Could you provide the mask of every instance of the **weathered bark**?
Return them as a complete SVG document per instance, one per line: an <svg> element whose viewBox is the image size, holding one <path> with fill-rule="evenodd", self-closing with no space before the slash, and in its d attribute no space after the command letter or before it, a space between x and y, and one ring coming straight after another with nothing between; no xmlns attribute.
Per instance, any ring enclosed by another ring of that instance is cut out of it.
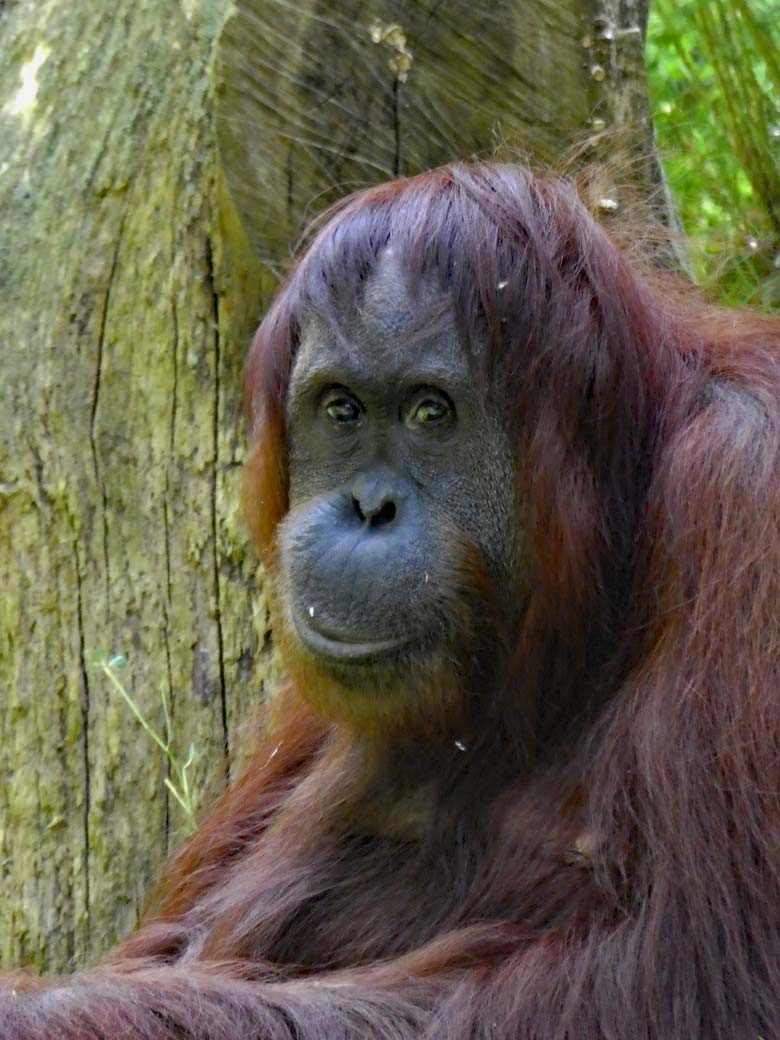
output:
<svg viewBox="0 0 780 1040"><path fill-rule="evenodd" d="M231 188L257 253L268 263L278 263L278 243L296 238L304 215L312 215L351 189L388 177L413 174L454 158L526 155L553 165L585 138L595 138L582 154L588 159L612 158L623 147L637 160L633 178L643 188L660 183L645 84L643 49L648 0L426 0L389 3L385 0L246 0L228 25L223 40L224 73L220 136Z"/></svg>
<svg viewBox="0 0 780 1040"><path fill-rule="evenodd" d="M0 811L4 897L0 904L0 950L3 962L59 967L98 950L132 925L149 881L180 821L163 785L167 764L92 661L100 650L129 658L123 680L160 730L164 730L160 689L170 696L176 753L194 743L199 755L192 771L200 791L221 782L238 721L259 698L267 657L267 611L237 512L237 478L242 446L239 384L245 343L261 304L260 280L237 222L221 193L213 114L212 51L227 5L181 6L156 0L95 4L32 1L7 11L1 28L4 170L0 183L0 208L4 212L2 342L0 569L2 704L0 708Z"/></svg>
<svg viewBox="0 0 780 1040"><path fill-rule="evenodd" d="M395 3L346 1L115 0L110 4L78 4L68 0L20 0L0 8L0 209L4 215L0 255L2 371L0 395L0 835L4 895L0 905L0 961L56 970L93 957L133 924L146 887L182 820L164 785L169 766L93 662L99 651L128 657L125 685L159 730L165 730L161 690L172 705L172 744L177 757L195 745L194 784L200 798L223 782L236 753L238 725L261 698L271 659L266 595L238 513L238 472L243 453L239 380L246 341L306 216L354 186L472 154L488 155L501 140L551 159L589 128L612 78L595 76L584 39L594 32L592 0L435 0Z"/></svg>

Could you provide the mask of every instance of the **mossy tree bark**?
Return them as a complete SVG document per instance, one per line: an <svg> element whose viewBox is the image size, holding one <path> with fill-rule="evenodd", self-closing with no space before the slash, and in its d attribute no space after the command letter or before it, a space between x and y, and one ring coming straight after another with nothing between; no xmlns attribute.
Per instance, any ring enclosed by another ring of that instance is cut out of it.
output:
<svg viewBox="0 0 780 1040"><path fill-rule="evenodd" d="M0 859L4 884L0 912L1 963L59 971L92 959L133 924L151 878L178 832L182 817L165 784L170 767L95 662L100 653L127 657L121 681L159 732L167 734L163 698L170 704L172 752L180 762L194 744L193 786L199 801L219 787L236 765L239 726L262 696L272 662L266 592L239 516L238 474L243 454L240 380L245 344L305 219L347 188L473 154L488 155L500 139L551 159L599 119L624 118L608 101L624 75L619 47L596 77L586 40L606 29L592 0L426 0L422 2L245 0L116 0L111 4L75 4L68 0L17 0L0 9L0 208L4 215L0 254L2 373L0 384ZM632 88L642 97L641 67L630 69Z"/></svg>

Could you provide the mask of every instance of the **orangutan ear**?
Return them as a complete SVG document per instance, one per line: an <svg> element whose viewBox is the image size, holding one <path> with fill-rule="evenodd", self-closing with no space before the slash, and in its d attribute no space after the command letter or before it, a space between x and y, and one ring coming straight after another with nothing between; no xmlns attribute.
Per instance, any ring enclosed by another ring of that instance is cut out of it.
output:
<svg viewBox="0 0 780 1040"><path fill-rule="evenodd" d="M281 422L274 418L268 417L256 427L249 455L244 466L242 484L242 507L254 542L264 563L271 566L276 529L287 509L287 478L284 441Z"/></svg>

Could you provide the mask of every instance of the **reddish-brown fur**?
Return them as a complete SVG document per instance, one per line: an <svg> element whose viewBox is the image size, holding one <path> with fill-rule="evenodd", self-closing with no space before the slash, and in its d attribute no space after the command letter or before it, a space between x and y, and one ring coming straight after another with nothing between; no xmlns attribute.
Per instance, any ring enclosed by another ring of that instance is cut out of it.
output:
<svg viewBox="0 0 780 1040"><path fill-rule="evenodd" d="M536 178L517 166L454 166L361 193L332 214L288 279L254 341L247 382L255 448L248 479L249 519L269 560L286 499L282 409L302 306L338 317L390 236L412 274L433 274L449 290L464 335L487 338L486 375L498 372L512 405L520 493L529 539L532 598L517 631L509 632L511 664L479 698L483 709L461 751L446 728L406 739L320 718L293 684L274 701L255 760L166 870L150 916L120 950L94 971L42 992L26 982L0 993L1 1040L250 1040L445 1040L771 1040L780 1030L780 321L708 307L670 279L630 265L563 182ZM416 789L421 762L432 763L439 782Z"/></svg>

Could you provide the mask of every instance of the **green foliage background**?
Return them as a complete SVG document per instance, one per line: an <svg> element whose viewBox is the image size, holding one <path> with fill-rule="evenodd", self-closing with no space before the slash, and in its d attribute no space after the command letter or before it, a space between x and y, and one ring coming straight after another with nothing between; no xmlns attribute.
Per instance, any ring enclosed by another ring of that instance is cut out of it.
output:
<svg viewBox="0 0 780 1040"><path fill-rule="evenodd" d="M647 45L649 83L657 141L685 230L691 238L691 256L698 278L728 302L780 308L780 0L652 0Z"/></svg>

